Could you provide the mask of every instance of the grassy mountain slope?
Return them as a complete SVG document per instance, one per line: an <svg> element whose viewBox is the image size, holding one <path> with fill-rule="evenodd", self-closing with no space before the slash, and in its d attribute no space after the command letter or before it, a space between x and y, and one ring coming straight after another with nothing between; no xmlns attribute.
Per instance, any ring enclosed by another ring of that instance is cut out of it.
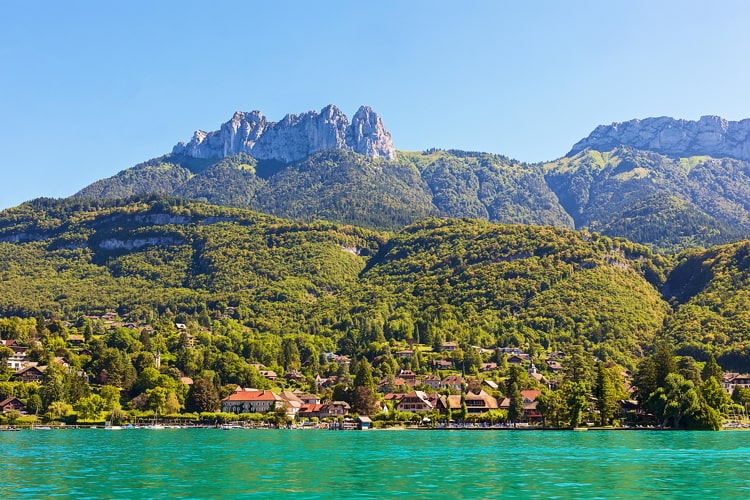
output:
<svg viewBox="0 0 750 500"><path fill-rule="evenodd" d="M573 221L561 206L556 196L547 186L541 168L522 163L499 155L451 150L432 150L420 153L399 152L399 161L417 166L432 193L432 201L443 216L479 218L495 222L546 225L573 228Z"/></svg>
<svg viewBox="0 0 750 500"><path fill-rule="evenodd" d="M706 157L673 159L654 153L623 148L617 148L608 152L586 150L545 165L546 179L566 210L573 216L577 227L582 227L611 236L620 236L636 241L650 244L656 248L670 250L723 243L739 239L750 232L750 197L746 197L749 163L733 160L716 160Z"/></svg>
<svg viewBox="0 0 750 500"><path fill-rule="evenodd" d="M152 194L174 196L228 206L249 208L302 221L322 219L378 229L397 230L412 222L428 216L477 217L499 222L550 225L572 228L572 222L546 184L541 169L490 154L453 151L436 151L424 153L400 153L396 161L389 162L339 150L329 150L314 154L305 160L287 165L269 162L260 162L243 153L217 161L192 159L178 155L168 155L150 161L88 186L75 195L77 199L124 198L129 196Z"/></svg>

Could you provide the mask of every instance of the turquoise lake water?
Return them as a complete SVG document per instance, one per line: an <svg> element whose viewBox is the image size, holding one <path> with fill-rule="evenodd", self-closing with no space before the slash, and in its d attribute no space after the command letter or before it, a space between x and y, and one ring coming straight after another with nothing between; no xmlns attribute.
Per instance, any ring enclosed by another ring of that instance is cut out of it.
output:
<svg viewBox="0 0 750 500"><path fill-rule="evenodd" d="M0 432L0 487L4 498L398 498L750 498L750 432L676 432L398 431L233 430L197 429L132 430L112 431L89 429L83 430Z"/></svg>

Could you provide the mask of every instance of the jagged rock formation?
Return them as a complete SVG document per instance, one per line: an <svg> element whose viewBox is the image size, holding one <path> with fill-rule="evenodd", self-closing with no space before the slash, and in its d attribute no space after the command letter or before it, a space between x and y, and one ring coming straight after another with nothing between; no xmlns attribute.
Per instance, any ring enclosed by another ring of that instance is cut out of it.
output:
<svg viewBox="0 0 750 500"><path fill-rule="evenodd" d="M351 124L345 114L333 105L328 105L318 113L311 111L299 115L289 114L277 123L268 121L260 111L236 112L230 121L224 123L218 131L206 132L198 130L187 144L179 143L173 148L173 153L200 159L223 158L240 153L246 153L259 160L274 160L286 163L302 160L317 152L329 149L342 149L375 158L394 159L396 154L390 133L386 130L380 117L369 106L362 106L353 117Z"/></svg>
<svg viewBox="0 0 750 500"><path fill-rule="evenodd" d="M667 117L650 118L598 126L589 136L575 144L567 156L572 156L588 148L600 151L609 151L620 146L627 146L635 149L652 151L672 157L682 157L707 155L716 158L733 158L746 161L750 160L750 119L739 121L729 121L717 116L703 116L697 121L684 120Z"/></svg>

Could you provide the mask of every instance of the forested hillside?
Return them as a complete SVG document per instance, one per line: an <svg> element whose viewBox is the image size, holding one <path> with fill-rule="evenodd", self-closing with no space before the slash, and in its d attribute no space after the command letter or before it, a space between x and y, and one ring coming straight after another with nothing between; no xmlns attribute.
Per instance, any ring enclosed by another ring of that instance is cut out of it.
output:
<svg viewBox="0 0 750 500"><path fill-rule="evenodd" d="M253 330L282 336L314 332L331 338L352 355L392 338L400 342L417 336L428 345L445 339L466 341L476 345L538 345L541 350L571 342L582 342L591 350L628 364L651 344L669 311L657 292L665 278L668 261L645 248L625 241L562 229L517 225L499 225L477 220L427 219L392 235L324 222L297 223L250 211L176 200L142 198L125 204L40 200L5 212L0 221L0 310L4 315L73 317L112 310L146 319L165 314L212 315L236 307L236 317Z"/></svg>
<svg viewBox="0 0 750 500"><path fill-rule="evenodd" d="M670 158L656 153L620 147L609 151L585 150L543 165L530 165L497 155L473 152L434 150L417 153L400 152L393 162L339 150L324 150L292 164L256 159L244 153L213 160L191 158L175 154L154 159L82 189L76 199L126 198L135 195L166 195L234 207L247 208L301 221L326 220L376 229L396 231L409 224L429 216L468 217L504 223L532 224L584 229L649 245L654 250L671 251L737 241L750 232L750 162L706 157Z"/></svg>

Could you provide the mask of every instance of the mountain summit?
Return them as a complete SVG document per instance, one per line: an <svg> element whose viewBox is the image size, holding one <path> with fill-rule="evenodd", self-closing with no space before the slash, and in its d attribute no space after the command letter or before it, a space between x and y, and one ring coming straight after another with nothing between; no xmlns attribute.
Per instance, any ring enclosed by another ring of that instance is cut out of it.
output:
<svg viewBox="0 0 750 500"><path fill-rule="evenodd" d="M289 163L307 158L314 153L329 149L342 149L375 158L395 159L396 154L391 135L385 128L379 115L367 106L360 107L353 117L351 124L345 114L333 105L328 105L319 112L311 111L298 115L288 114L280 122L270 122L260 111L238 112L217 131L209 132L198 130L187 144L180 142L173 149L173 153L200 159L219 159L241 153L245 153L259 160L273 160Z"/></svg>
<svg viewBox="0 0 750 500"><path fill-rule="evenodd" d="M703 116L698 121L694 121L662 117L630 120L625 122L599 126L587 137L575 144L567 156L571 157L588 148L599 151L609 151L620 146L626 146L634 149L651 151L671 157L708 156L716 158L732 158L745 161L750 161L750 119L739 121L729 121L717 116Z"/></svg>

